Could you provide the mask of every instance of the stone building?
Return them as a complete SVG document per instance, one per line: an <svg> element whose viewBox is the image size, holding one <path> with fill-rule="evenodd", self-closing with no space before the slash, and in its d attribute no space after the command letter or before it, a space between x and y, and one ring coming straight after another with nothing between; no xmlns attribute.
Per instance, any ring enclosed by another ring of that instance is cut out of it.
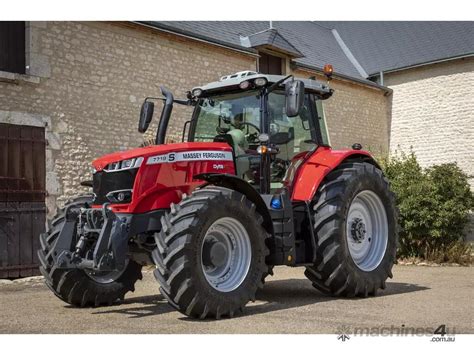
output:
<svg viewBox="0 0 474 355"><path fill-rule="evenodd" d="M470 185L474 188L474 22L449 22L320 22L321 25L336 29L353 54L362 65L369 78L393 90L391 101L390 150L407 152L411 149L415 152L421 164L426 167L431 165L456 161L459 165L470 177Z"/></svg>
<svg viewBox="0 0 474 355"><path fill-rule="evenodd" d="M131 148L142 143L142 138L135 129L140 104L144 97L158 94L160 85L166 85L179 96L194 86L240 70L258 70L306 77L315 76L320 78L321 67L327 62L335 66L335 78L330 85L336 90L332 99L326 102L324 107L332 145L336 147L346 147L357 141L375 151L413 148L424 165L455 160L470 174L474 174L473 154L474 128L474 25L470 23L394 22L232 22L159 22L137 23L61 22L25 22L24 27L24 59L19 68L0 70L0 122L23 125L45 126L46 140L46 183L48 207L53 211L57 198L64 199L75 194L80 180L90 172L90 162L94 157L113 151ZM188 113L178 109L169 130L170 136L178 140Z"/></svg>
<svg viewBox="0 0 474 355"><path fill-rule="evenodd" d="M240 44L240 36L235 36L238 42L203 36L199 31L182 30L194 23L165 23L27 22L24 29L26 58L24 71L0 71L0 122L12 124L45 127L46 144L46 201L49 214L54 213L57 202L63 202L81 190L79 183L91 173L91 160L106 153L138 146L144 141L136 129L140 104L145 97L159 94L159 85L166 85L178 96L184 96L185 92L194 86L215 80L226 74L244 70L256 70L263 55L279 67L269 68L271 72L293 73L298 76L320 76L321 68L326 62L332 62L338 74L331 84L337 92L325 107L332 144L337 147L350 146L356 141L374 149L382 150L388 148L390 100L390 90L363 78L351 77L351 64L340 50L337 43L330 38L330 31L323 30L322 40L342 57L332 60L329 52L322 58L291 60L296 56L310 55L312 53L292 53L273 44L262 41L257 48ZM183 124L190 114L177 106L169 130L169 137L176 139L180 138ZM254 34L268 28L268 23L254 23L256 27L248 29ZM309 22L301 25L306 32L320 27ZM237 32L240 23L232 23Z"/></svg>
<svg viewBox="0 0 474 355"><path fill-rule="evenodd" d="M424 165L456 159L464 170L473 175L473 114L474 48L473 23L419 23L269 22L0 22L0 176L20 184L30 182L32 194L44 193L47 214L51 216L58 205L83 190L79 183L91 174L91 161L100 155L139 146L144 138L137 131L137 121L141 103L145 97L159 94L159 85L165 85L181 98L194 86L215 80L226 74L247 70L325 79L321 74L323 65L331 62L336 73L330 84L335 90L334 96L323 105L332 145L337 148L348 147L357 142L377 153L412 146ZM169 140L180 140L184 123L189 117L190 111L176 106L168 132ZM27 131L27 127L39 128L43 137L35 142L36 131ZM0 186L0 207L9 200L2 195Z"/></svg>

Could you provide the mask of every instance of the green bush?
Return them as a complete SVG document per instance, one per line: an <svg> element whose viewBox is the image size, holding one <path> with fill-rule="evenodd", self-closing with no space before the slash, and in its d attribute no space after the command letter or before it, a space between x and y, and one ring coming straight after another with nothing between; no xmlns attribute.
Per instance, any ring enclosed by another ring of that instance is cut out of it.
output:
<svg viewBox="0 0 474 355"><path fill-rule="evenodd" d="M442 259L450 258L454 250L466 251L464 247L455 247L462 240L464 231L469 219L469 212L474 206L474 197L470 189L467 175L454 163L435 165L427 169L421 168L413 152L407 155L403 154L381 160L385 172L391 183L391 187L397 196L397 203L400 214L400 246L398 254L401 258L418 257L426 259L435 258L438 262Z"/></svg>

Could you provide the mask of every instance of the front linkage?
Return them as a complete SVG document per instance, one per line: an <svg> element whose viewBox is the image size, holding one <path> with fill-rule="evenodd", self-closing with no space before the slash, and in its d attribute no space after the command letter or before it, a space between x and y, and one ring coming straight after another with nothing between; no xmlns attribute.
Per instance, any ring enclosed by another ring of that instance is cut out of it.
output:
<svg viewBox="0 0 474 355"><path fill-rule="evenodd" d="M119 271L125 269L126 257L128 250L128 243L130 236L129 232L130 228L131 216L120 216L114 213L108 206L108 204L104 204L101 209L96 209L73 206L67 206L65 213L66 219L56 243L52 249L52 256L58 268L69 269L87 269L93 271L106 272ZM87 248L95 242L95 246L93 250ZM76 227L76 233L73 232Z"/></svg>
<svg viewBox="0 0 474 355"><path fill-rule="evenodd" d="M100 208L91 208L93 201L92 196L81 196L68 202L64 208L58 210L46 233L40 236L41 248L38 252L41 273L44 275L47 286L63 301L76 306L97 306L111 304L119 299L123 299L126 293L134 290L134 285L136 281L142 278L141 269L143 264L149 263L149 253L146 249L146 239L152 231L160 230L160 219L165 211L159 210L142 214L122 214L111 211L109 205L104 205Z"/></svg>

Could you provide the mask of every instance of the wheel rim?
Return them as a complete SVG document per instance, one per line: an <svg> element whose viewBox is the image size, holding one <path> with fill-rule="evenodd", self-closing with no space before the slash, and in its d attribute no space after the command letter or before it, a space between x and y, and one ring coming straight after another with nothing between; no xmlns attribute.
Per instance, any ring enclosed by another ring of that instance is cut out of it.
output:
<svg viewBox="0 0 474 355"><path fill-rule="evenodd" d="M385 254L388 241L388 222L385 208L380 198L372 191L365 190L357 194L351 203L346 220L346 234L348 247L353 261L362 271L371 271L379 266Z"/></svg>
<svg viewBox="0 0 474 355"><path fill-rule="evenodd" d="M247 276L250 266L252 253L250 239L247 230L237 219L230 217L224 217L215 221L206 232L201 247L201 263L203 272L209 284L215 289L222 292L229 292L234 290L239 287Z"/></svg>
<svg viewBox="0 0 474 355"><path fill-rule="evenodd" d="M101 271L85 270L86 275L96 282L102 284L108 284L116 281L124 272L128 265L129 260L127 259L123 268L123 269L115 271Z"/></svg>

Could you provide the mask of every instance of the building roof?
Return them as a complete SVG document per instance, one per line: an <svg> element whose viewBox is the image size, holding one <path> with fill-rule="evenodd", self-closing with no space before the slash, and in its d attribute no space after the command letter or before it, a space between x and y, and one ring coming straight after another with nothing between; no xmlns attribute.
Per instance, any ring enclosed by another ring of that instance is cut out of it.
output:
<svg viewBox="0 0 474 355"><path fill-rule="evenodd" d="M273 21L271 29L269 21L152 21L143 23L150 26L212 42L251 53L256 53L255 48L262 46L273 46L293 57L292 62L300 66L318 70L328 63L333 65L335 74L371 84L367 78L382 71L393 70L450 58L460 57L474 54L474 22L359 22L331 21L327 22L293 21Z"/></svg>
<svg viewBox="0 0 474 355"><path fill-rule="evenodd" d="M281 21L273 21L272 26L305 57L293 59L294 63L321 70L324 65L330 62L333 66L335 74L341 74L352 78L363 79L335 40L331 30L308 21L299 22ZM252 48L248 46L240 39L269 29L269 21L160 21L158 22L144 22L148 25L186 35L190 35L202 39L246 51L255 52Z"/></svg>
<svg viewBox="0 0 474 355"><path fill-rule="evenodd" d="M280 34L276 28L270 28L263 31L247 36L241 36L241 43L245 45L245 41L248 40L248 46L255 48L267 48L284 53L292 57L303 57L303 54L297 49Z"/></svg>
<svg viewBox="0 0 474 355"><path fill-rule="evenodd" d="M431 62L474 54L474 22L462 22L442 21L432 22L398 21L394 22L380 21L363 22L359 21L339 21L335 22L315 22L327 28L336 29L342 39L365 70L369 75L384 71L394 70Z"/></svg>

